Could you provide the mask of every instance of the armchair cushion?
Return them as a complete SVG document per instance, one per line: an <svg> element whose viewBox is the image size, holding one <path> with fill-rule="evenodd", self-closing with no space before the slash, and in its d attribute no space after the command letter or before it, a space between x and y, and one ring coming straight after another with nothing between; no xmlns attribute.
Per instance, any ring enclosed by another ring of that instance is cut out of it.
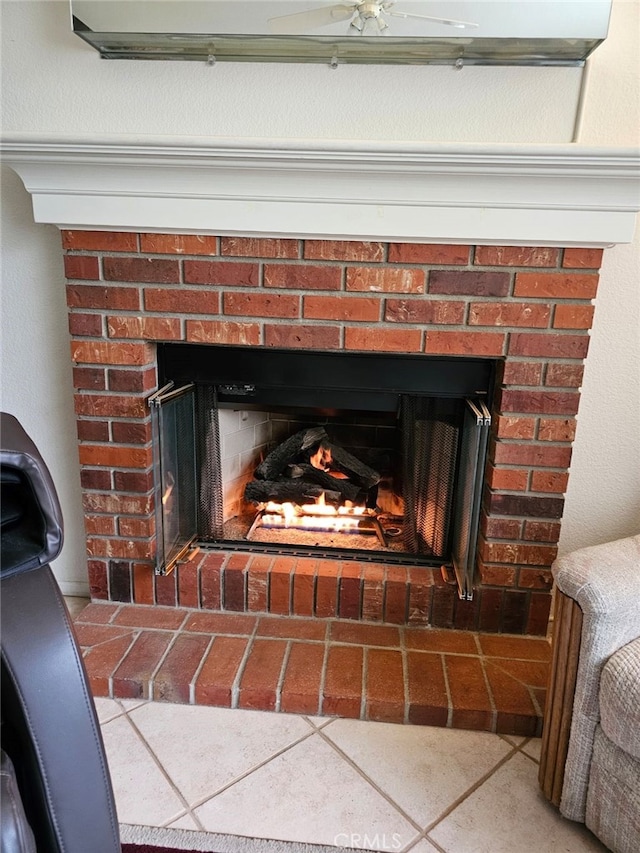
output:
<svg viewBox="0 0 640 853"><path fill-rule="evenodd" d="M624 646L611 656L603 668L600 685L600 703L601 725L606 736L622 750L640 760L640 638Z"/></svg>

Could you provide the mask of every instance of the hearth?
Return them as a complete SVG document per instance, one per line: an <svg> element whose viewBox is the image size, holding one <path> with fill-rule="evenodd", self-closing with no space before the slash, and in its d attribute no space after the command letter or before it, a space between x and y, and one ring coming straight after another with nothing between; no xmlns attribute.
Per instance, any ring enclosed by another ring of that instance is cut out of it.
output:
<svg viewBox="0 0 640 853"><path fill-rule="evenodd" d="M461 598L472 598L479 515L495 362L485 359L312 352L162 343L157 350L162 389L151 397L154 429L157 530L162 532L156 570L165 575L195 545L274 554L291 553L368 561L436 565L447 563L455 570Z"/></svg>

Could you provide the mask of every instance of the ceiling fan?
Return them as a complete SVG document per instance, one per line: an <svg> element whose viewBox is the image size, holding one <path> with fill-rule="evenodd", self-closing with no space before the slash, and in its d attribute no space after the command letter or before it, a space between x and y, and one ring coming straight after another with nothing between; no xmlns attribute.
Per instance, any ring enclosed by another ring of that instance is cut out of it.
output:
<svg viewBox="0 0 640 853"><path fill-rule="evenodd" d="M394 11L395 0L360 0L353 3L341 3L269 19L268 23L272 32L287 35L298 35L319 28L351 19L348 32L352 34L367 35L381 35L389 26L384 16L423 20L462 29L479 27L477 23Z"/></svg>

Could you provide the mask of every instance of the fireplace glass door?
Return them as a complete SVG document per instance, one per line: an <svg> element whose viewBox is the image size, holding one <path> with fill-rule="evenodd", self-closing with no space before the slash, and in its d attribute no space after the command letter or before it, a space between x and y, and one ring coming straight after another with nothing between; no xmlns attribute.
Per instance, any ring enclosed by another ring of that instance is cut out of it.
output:
<svg viewBox="0 0 640 853"><path fill-rule="evenodd" d="M479 360L445 360L345 354L269 352L239 348L221 358L218 347L175 345L161 354L161 373L177 383L192 378L185 388L160 392L152 398L155 422L157 503L164 545L158 559L158 572L167 573L192 542L187 528L203 547L301 554L392 563L454 564L461 596L471 597L482 477L490 419L486 405L491 369ZM174 497L176 479L191 495Z"/></svg>

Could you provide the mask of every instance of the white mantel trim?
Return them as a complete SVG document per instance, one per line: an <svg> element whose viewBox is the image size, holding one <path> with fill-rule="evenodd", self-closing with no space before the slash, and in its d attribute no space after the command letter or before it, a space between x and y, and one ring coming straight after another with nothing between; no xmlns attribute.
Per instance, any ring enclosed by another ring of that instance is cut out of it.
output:
<svg viewBox="0 0 640 853"><path fill-rule="evenodd" d="M575 145L443 145L387 142L229 139L215 140L136 137L35 138L7 134L0 145L4 161L18 173L32 197L35 221L72 229L111 230L426 242L569 246L601 246L631 242L640 205L640 157L637 149L594 148Z"/></svg>

